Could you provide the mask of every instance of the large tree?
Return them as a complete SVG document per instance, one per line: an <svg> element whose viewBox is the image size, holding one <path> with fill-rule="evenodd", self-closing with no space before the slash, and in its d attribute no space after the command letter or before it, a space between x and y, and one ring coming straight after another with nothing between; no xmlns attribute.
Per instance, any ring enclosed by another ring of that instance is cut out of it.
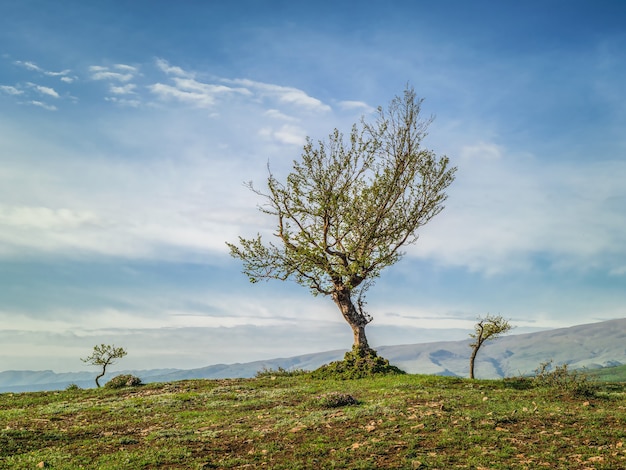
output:
<svg viewBox="0 0 626 470"><path fill-rule="evenodd" d="M269 171L266 191L257 190L250 182L247 186L265 200L259 209L277 220L276 243L263 241L261 235L251 239L239 237L239 244L228 243L231 255L243 261L244 272L253 283L263 279L292 280L310 289L313 295L330 296L353 331L355 348L369 349L364 327L373 319L364 309L364 293L385 267L395 264L403 255L402 246L418 241L417 230L442 211L446 195L445 191L452 182L456 168L450 167L448 158L421 147L428 126L432 120L420 118L421 102L412 88L407 87L402 95L394 98L386 110L379 108L373 124L362 120L360 125L354 125L347 140L336 128L327 141L321 141L316 145L308 138L300 161L294 161L292 170L283 184Z"/></svg>

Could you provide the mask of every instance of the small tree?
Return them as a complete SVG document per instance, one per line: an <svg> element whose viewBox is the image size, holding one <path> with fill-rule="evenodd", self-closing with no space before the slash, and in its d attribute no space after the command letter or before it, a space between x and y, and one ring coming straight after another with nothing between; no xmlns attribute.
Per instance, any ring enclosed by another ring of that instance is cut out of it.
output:
<svg viewBox="0 0 626 470"><path fill-rule="evenodd" d="M258 209L277 219L276 237L280 243L263 243L261 235L251 239L239 238L239 246L227 242L231 255L243 261L244 271L252 283L262 279L292 280L309 289L315 295L330 296L352 329L355 348L369 350L364 327L373 319L364 309L364 293L385 267L392 265L402 257L401 247L418 241L417 230L442 211L446 195L445 191L454 179L455 168L449 166L449 160L420 147L431 119L425 121L420 118L421 100L417 99L413 88L406 88L403 96L394 98L386 111L378 107L378 119L372 124L354 125L347 142L338 130L330 134L328 142L319 142L317 146L308 138L300 161L294 161L293 170L282 184L269 172L267 193L258 190L248 183L249 188L264 199L266 204Z"/></svg>
<svg viewBox="0 0 626 470"><path fill-rule="evenodd" d="M479 321L475 326L475 333L468 335L476 340L469 345L472 349L472 353L470 359L470 379L474 379L474 366L477 353L485 341L496 339L513 328L508 321L499 315L497 316L488 315L483 318L479 317Z"/></svg>
<svg viewBox="0 0 626 470"><path fill-rule="evenodd" d="M99 380L101 378L105 375L107 366L115 364L115 359L124 357L128 353L121 347L118 348L113 345L100 344L95 346L92 354L86 358L80 358L84 362L93 365L102 366L102 372L94 379L98 388L100 387Z"/></svg>

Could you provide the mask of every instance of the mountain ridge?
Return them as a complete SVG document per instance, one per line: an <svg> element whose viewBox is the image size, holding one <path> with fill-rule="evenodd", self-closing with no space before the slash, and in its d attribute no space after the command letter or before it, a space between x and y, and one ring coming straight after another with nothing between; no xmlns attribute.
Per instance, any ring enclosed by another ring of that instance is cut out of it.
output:
<svg viewBox="0 0 626 470"><path fill-rule="evenodd" d="M487 343L481 348L476 361L476 378L499 378L530 374L543 363L550 361L555 365L567 364L571 368L596 368L626 364L626 318L529 333L508 335ZM266 369L297 369L312 370L326 363L342 359L346 350L335 350L284 358L278 358L231 364L216 364L194 369L161 369L116 371L105 375L105 381L117 375L128 373L138 376L145 382L167 382L188 379L245 378L254 376L258 371ZM410 373L416 373L468 377L469 370L470 339L458 341L445 341L377 347L378 353L393 364ZM65 389L70 383L85 388L94 387L94 372L75 372L57 373L48 370L44 371L0 371L0 393Z"/></svg>

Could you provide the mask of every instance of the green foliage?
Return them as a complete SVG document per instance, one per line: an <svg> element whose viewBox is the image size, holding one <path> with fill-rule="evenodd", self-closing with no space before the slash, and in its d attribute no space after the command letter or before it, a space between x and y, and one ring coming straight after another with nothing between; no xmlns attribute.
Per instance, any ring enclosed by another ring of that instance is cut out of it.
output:
<svg viewBox="0 0 626 470"><path fill-rule="evenodd" d="M478 322L475 326L475 332L468 336L476 340L469 345L474 348L477 348L486 341L495 339L510 331L514 327L509 323L510 322L500 315L495 316L488 314L483 318L479 318Z"/></svg>
<svg viewBox="0 0 626 470"><path fill-rule="evenodd" d="M311 372L310 377L318 379L338 379L340 380L364 378L383 375L404 374L406 373L395 366L391 365L387 359L377 355L376 350L353 347L352 350L346 353L343 360L329 363Z"/></svg>
<svg viewBox="0 0 626 470"><path fill-rule="evenodd" d="M81 390L81 387L74 383L71 384L70 384L66 387L66 391L76 391Z"/></svg>
<svg viewBox="0 0 626 470"><path fill-rule="evenodd" d="M570 370L567 364L559 365L552 369L553 360L541 363L535 371L535 374L532 380L534 386L548 388L561 392L572 394L576 396L590 397L594 395L598 388L596 383L592 381L588 375L582 372L575 370Z"/></svg>
<svg viewBox="0 0 626 470"><path fill-rule="evenodd" d="M239 238L239 246L229 243L231 255L244 261L244 271L253 283L261 279L293 279L317 294L331 295L338 282L353 290L366 279L377 277L382 269L397 262L402 255L398 248L417 240L416 231L441 211L446 197L445 190L453 181L456 168L449 168L449 160L420 147L430 120L422 121L419 116L422 100L417 99L413 90L407 87L403 96L394 98L386 112L380 107L377 122L353 126L348 139L336 129L329 135L328 142L321 141L316 145L308 138L300 161L294 161L293 170L282 184L270 173L268 180L268 194L256 189L249 182L249 188L266 200L260 211L277 218L276 232L282 243L278 246L272 243L264 244L260 235L252 239Z"/></svg>
<svg viewBox="0 0 626 470"><path fill-rule="evenodd" d="M92 354L86 358L80 359L84 362L93 365L107 365L114 364L114 360L126 356L127 352L123 348L112 345L101 344L95 346Z"/></svg>
<svg viewBox="0 0 626 470"><path fill-rule="evenodd" d="M141 379L135 376L128 374L123 374L115 377L105 384L105 388L110 388L117 389L127 387L134 387L142 385Z"/></svg>
<svg viewBox="0 0 626 470"><path fill-rule="evenodd" d="M280 366L276 369L269 369L264 367L260 370L256 372L255 377L258 378L268 377L272 378L279 377L292 377L296 376L305 375L309 373L309 372L302 369L286 369Z"/></svg>
<svg viewBox="0 0 626 470"><path fill-rule="evenodd" d="M316 397L313 399L313 403L317 406L323 408L335 408L354 405L358 405L358 401L351 395L346 393L338 392L329 392Z"/></svg>
<svg viewBox="0 0 626 470"><path fill-rule="evenodd" d="M279 243L264 242L260 234L253 238L239 237L238 243L227 243L231 255L243 262L243 271L252 283L266 279L292 280L310 290L312 294L331 296L352 328L359 332L354 341L360 346L367 346L363 330L372 317L363 311L364 293L385 267L395 264L403 255L402 246L418 241L417 231L443 210L447 189L454 179L456 168L450 167L448 159L420 146L431 121L420 119L421 102L412 88L407 88L403 95L395 98L386 111L379 107L376 122L355 124L347 138L335 128L326 141L314 142L308 138L299 161L294 161L292 172L281 182L270 172L265 193L248 183L249 188L265 200L259 209L276 220L275 236Z"/></svg>

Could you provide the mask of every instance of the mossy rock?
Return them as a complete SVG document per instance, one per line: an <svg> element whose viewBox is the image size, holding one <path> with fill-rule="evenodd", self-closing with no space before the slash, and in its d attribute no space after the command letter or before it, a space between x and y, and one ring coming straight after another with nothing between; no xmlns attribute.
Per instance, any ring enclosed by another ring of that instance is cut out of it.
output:
<svg viewBox="0 0 626 470"><path fill-rule="evenodd" d="M405 374L406 372L390 364L388 360L378 355L375 350L366 348L353 347L351 351L347 352L343 360L330 363L320 367L311 373L311 378L322 379L354 379L385 375L390 375Z"/></svg>

